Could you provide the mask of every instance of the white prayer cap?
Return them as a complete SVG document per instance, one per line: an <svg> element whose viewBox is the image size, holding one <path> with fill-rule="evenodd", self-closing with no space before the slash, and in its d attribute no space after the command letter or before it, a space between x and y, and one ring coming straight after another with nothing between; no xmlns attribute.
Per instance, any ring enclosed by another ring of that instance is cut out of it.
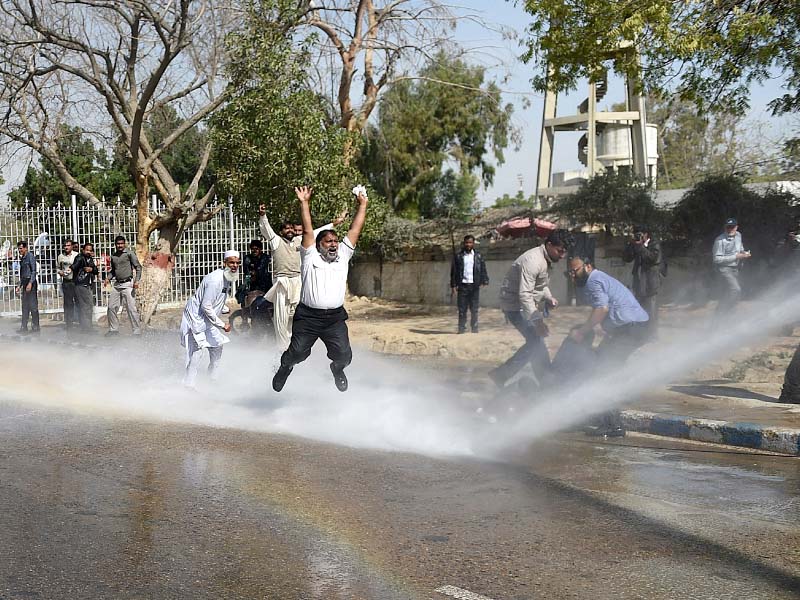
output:
<svg viewBox="0 0 800 600"><path fill-rule="evenodd" d="M224 254L224 260L226 260L231 257L240 258L240 254L238 251L234 250L227 250Z"/></svg>

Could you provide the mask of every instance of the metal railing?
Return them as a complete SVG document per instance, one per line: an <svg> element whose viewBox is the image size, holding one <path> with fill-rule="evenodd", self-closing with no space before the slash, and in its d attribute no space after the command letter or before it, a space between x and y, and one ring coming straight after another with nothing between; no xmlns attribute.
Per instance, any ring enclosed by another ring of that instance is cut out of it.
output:
<svg viewBox="0 0 800 600"><path fill-rule="evenodd" d="M110 254L114 248L114 237L124 235L132 248L135 242L137 229L136 208L121 202L107 203L104 210L89 204L79 204L73 195L71 205L26 204L24 208L0 210L0 316L21 315L21 299L16 290L19 280L19 257L16 244L20 240L27 240L37 262L40 313L54 313L62 311L61 279L57 273L57 257L62 252L64 240L71 238L80 244L90 242L94 244L96 260L101 273L95 292L96 311L107 307L108 291L102 283L107 277L110 266ZM163 291L160 300L161 305L181 305L195 290L204 276L220 265L224 251L230 248L238 249L244 255L251 240L260 238L257 222L235 215L230 198L225 206L209 221L196 224L185 233L179 246L169 287ZM153 206L157 211L160 207L154 196ZM157 237L153 234L151 244Z"/></svg>

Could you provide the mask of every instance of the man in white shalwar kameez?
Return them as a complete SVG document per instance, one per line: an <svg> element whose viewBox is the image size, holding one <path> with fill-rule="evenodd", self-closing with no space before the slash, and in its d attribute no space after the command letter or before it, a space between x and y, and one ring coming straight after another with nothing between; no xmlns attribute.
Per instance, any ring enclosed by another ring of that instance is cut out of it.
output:
<svg viewBox="0 0 800 600"><path fill-rule="evenodd" d="M266 207L262 203L259 207L259 227L262 235L266 240L270 249L273 263L273 286L266 292L265 297L274 306L273 321L277 344L281 351L288 349L291 338L293 316L300 299L301 288L300 269L300 246L301 236L296 235L294 224L288 221L283 223L278 234L272 228L266 215ZM346 215L346 211L331 223L314 230L314 234L341 224Z"/></svg>
<svg viewBox="0 0 800 600"><path fill-rule="evenodd" d="M240 264L240 256L236 250L227 250L224 255L224 267L216 270L205 276L194 295L188 300L184 310L181 325L181 342L186 351L186 369L182 385L190 388L194 388L204 349L208 348L210 360L208 371L211 379L215 381L218 366L222 356L223 345L231 341L225 334L230 332L230 323L225 323L219 318L225 309L232 283L238 278L238 271Z"/></svg>

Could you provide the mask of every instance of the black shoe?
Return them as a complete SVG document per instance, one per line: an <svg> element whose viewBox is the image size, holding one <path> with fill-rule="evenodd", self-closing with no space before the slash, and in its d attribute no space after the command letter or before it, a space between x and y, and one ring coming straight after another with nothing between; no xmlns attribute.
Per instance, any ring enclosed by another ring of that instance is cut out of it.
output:
<svg viewBox="0 0 800 600"><path fill-rule="evenodd" d="M16 332L20 335L27 335L29 332L30 331L26 328L19 328Z"/></svg>
<svg viewBox="0 0 800 600"><path fill-rule="evenodd" d="M272 382L272 387L276 392L280 392L283 388L289 376L292 371L293 367L287 367L281 366L277 371L274 376Z"/></svg>
<svg viewBox="0 0 800 600"><path fill-rule="evenodd" d="M456 332L459 334L465 334L466 332L466 330L464 329L460 329Z"/></svg>
<svg viewBox="0 0 800 600"><path fill-rule="evenodd" d="M330 367L332 373L334 377L335 384L337 388L340 392L345 392L348 388L348 381L345 374L343 370L337 370L332 363Z"/></svg>
<svg viewBox="0 0 800 600"><path fill-rule="evenodd" d="M472 328L471 331L473 333L479 333L479 329L476 327L474 328Z"/></svg>
<svg viewBox="0 0 800 600"><path fill-rule="evenodd" d="M40 332L40 328L38 327L31 329L31 334L37 334L37 336Z"/></svg>
<svg viewBox="0 0 800 600"><path fill-rule="evenodd" d="M110 330L105 333L104 337L111 337L119 335L119 331L117 330Z"/></svg>
<svg viewBox="0 0 800 600"><path fill-rule="evenodd" d="M496 386L501 389L505 387L505 380L503 380L497 370L498 369L493 369L488 372L489 378L493 381Z"/></svg>

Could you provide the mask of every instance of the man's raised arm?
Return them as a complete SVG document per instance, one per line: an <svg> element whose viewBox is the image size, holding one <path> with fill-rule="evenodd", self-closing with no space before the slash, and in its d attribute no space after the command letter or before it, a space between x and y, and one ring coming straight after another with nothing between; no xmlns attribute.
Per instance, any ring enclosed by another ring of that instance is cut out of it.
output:
<svg viewBox="0 0 800 600"><path fill-rule="evenodd" d="M358 195L358 208L350 228L348 232L347 237L353 247L355 247L365 222L366 211L368 200L365 192L361 191Z"/></svg>
<svg viewBox="0 0 800 600"><path fill-rule="evenodd" d="M310 200L312 193L312 189L308 186L303 186L299 187L295 187L295 192L300 204L301 219L303 227L302 247L307 249L315 245L315 237L313 231L313 227L310 212Z"/></svg>
<svg viewBox="0 0 800 600"><path fill-rule="evenodd" d="M271 226L266 215L266 208L265 204L259 204L259 228L262 235L267 241L268 247L274 252L280 245L280 239Z"/></svg>

